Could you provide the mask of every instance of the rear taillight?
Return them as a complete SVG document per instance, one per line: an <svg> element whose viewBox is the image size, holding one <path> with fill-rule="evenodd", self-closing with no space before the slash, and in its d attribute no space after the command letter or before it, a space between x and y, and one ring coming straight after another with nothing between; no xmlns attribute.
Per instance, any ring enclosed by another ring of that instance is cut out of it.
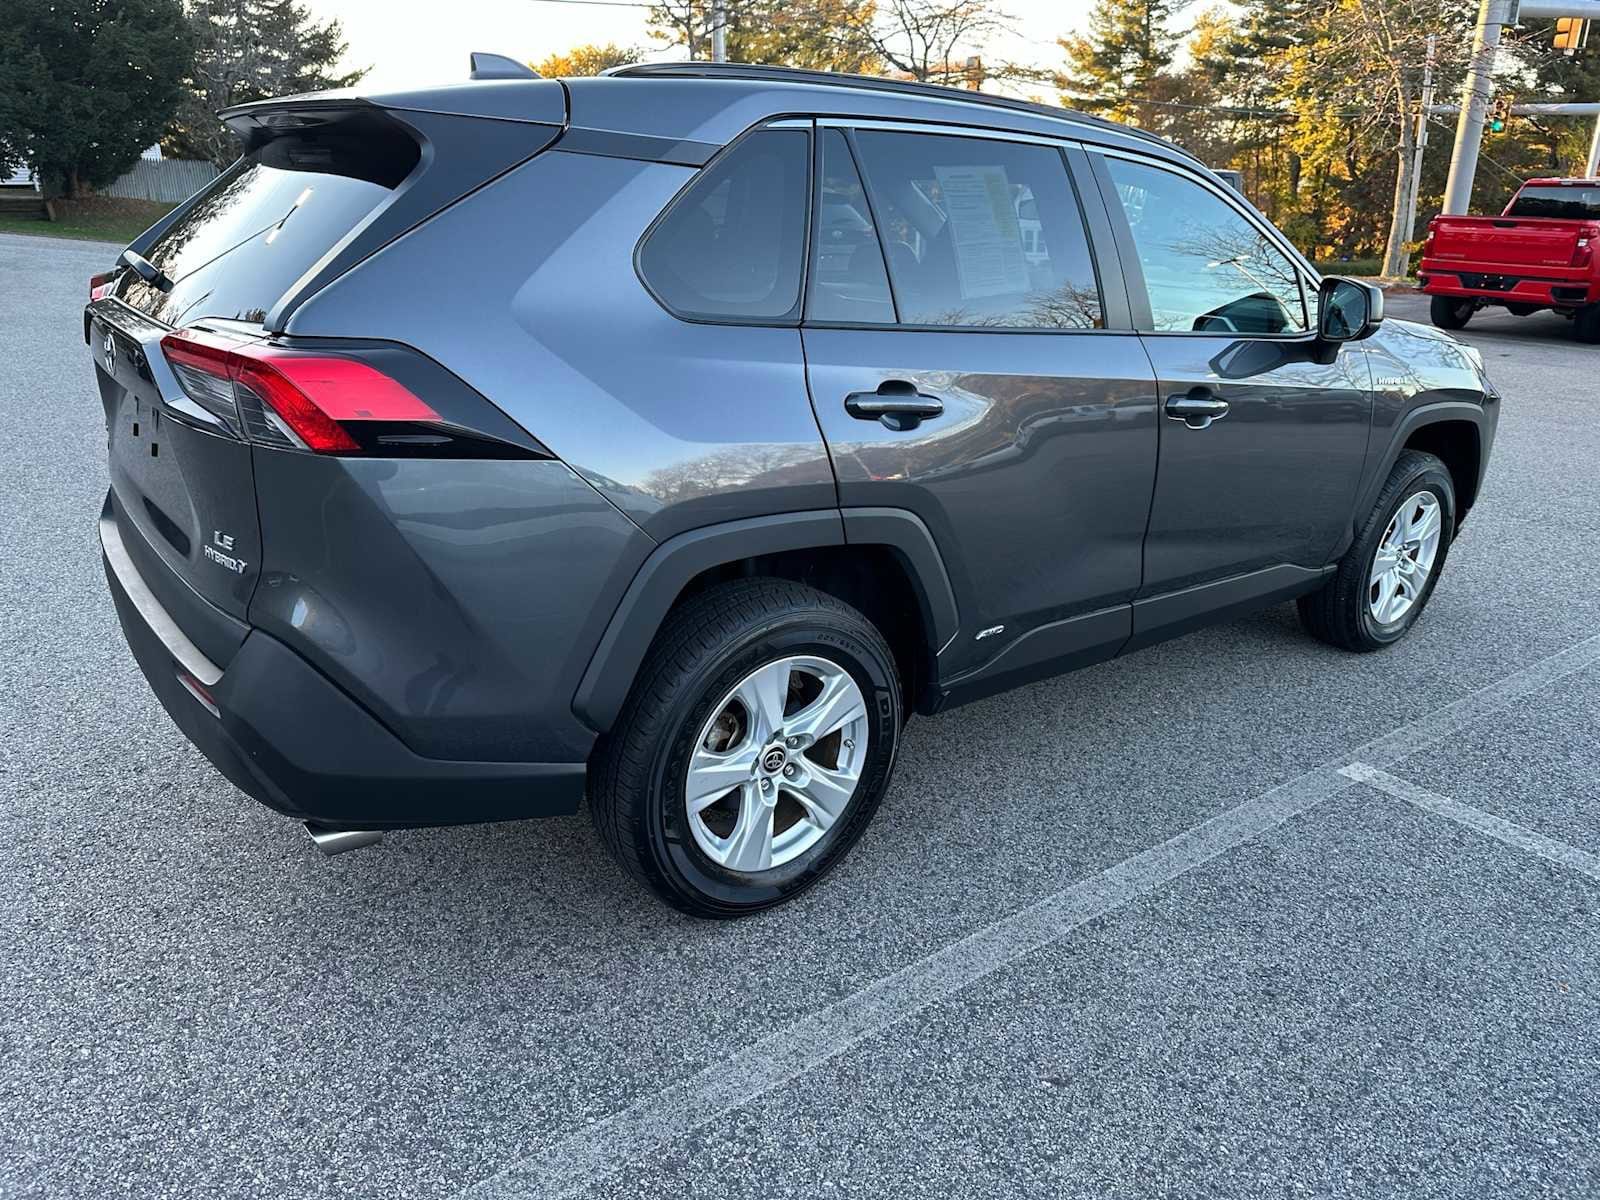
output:
<svg viewBox="0 0 1600 1200"><path fill-rule="evenodd" d="M1574 267L1586 267L1591 263L1593 256L1593 244L1596 238L1600 238L1600 226L1590 225L1582 225L1579 229L1575 248L1570 265Z"/></svg>
<svg viewBox="0 0 1600 1200"><path fill-rule="evenodd" d="M89 297L91 301L101 299L110 294L115 277L116 271L96 274L91 276L89 282Z"/></svg>
<svg viewBox="0 0 1600 1200"><path fill-rule="evenodd" d="M389 343L326 342L315 347L233 339L211 331L184 329L164 336L160 345L184 393L237 435L262 446L337 455L484 457L550 457L544 447L467 385L421 354Z"/></svg>

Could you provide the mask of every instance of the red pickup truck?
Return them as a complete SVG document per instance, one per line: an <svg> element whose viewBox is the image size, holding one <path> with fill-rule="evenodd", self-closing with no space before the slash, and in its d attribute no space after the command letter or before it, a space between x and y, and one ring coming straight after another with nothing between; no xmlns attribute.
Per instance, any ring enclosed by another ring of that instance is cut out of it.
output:
<svg viewBox="0 0 1600 1200"><path fill-rule="evenodd" d="M1431 297L1431 319L1436 326L1452 330L1464 327L1478 308L1499 304L1518 316L1549 308L1574 320L1577 337L1587 342L1600 342L1600 265L1594 246L1600 238L1600 179L1539 178L1526 181L1499 217L1440 215L1431 221L1418 271L1420 289Z"/></svg>

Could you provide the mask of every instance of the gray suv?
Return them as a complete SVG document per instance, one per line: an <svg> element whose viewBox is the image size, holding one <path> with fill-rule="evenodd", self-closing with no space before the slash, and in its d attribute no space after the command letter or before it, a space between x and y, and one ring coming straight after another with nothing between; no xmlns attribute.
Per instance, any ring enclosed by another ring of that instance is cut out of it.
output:
<svg viewBox="0 0 1600 1200"><path fill-rule="evenodd" d="M322 94L249 104L223 114L246 147L234 167L135 241L93 289L83 323L107 420L111 486L99 524L110 589L133 653L175 723L242 791L305 823L324 850L363 845L385 829L574 813L587 800L599 833L626 869L676 907L705 916L736 916L783 901L827 873L861 834L889 783L904 722L1291 598L1312 635L1352 651L1376 650L1401 638L1422 612L1479 487L1497 423L1497 399L1475 351L1432 329L1383 318L1380 291L1319 274L1250 204L1185 152L1141 132L1062 110L900 82L746 66L636 65L597 79L544 80L484 59L471 83L392 95Z"/></svg>

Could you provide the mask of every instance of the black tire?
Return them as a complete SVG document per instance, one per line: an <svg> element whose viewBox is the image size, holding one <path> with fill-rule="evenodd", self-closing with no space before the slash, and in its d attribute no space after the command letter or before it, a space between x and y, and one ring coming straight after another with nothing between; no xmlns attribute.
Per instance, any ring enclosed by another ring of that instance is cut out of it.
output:
<svg viewBox="0 0 1600 1200"><path fill-rule="evenodd" d="M1459 330L1467 326L1476 308L1471 301L1449 296L1436 295L1431 298L1430 313L1432 323L1437 327L1452 330Z"/></svg>
<svg viewBox="0 0 1600 1200"><path fill-rule="evenodd" d="M1397 460L1369 516L1327 585L1298 601L1299 618L1307 631L1320 640L1353 652L1369 652L1392 645L1406 634L1425 608L1443 570L1456 526L1457 508L1452 479L1447 468L1435 455L1405 450ZM1400 506L1419 491L1432 491L1441 506L1441 535L1432 568L1415 602L1396 622L1379 624L1369 606L1372 568L1377 550Z"/></svg>
<svg viewBox="0 0 1600 1200"><path fill-rule="evenodd" d="M1543 305L1528 303L1507 303L1506 308L1512 315L1523 317L1532 315L1543 310Z"/></svg>
<svg viewBox="0 0 1600 1200"><path fill-rule="evenodd" d="M667 617L614 728L597 749L590 785L590 811L600 837L622 866L667 903L691 915L718 918L738 917L782 903L818 881L836 865L865 829L889 784L902 718L901 686L892 651L879 630L857 610L833 597L792 581L758 578L717 585L689 599ZM781 866L749 874L733 872L703 853L689 829L684 797L689 756L714 707L756 667L794 655L816 655L849 672L866 700L868 743L860 777L846 810L813 847Z"/></svg>
<svg viewBox="0 0 1600 1200"><path fill-rule="evenodd" d="M1574 318L1574 334L1580 341L1591 344L1600 343L1600 303L1595 303L1578 310Z"/></svg>

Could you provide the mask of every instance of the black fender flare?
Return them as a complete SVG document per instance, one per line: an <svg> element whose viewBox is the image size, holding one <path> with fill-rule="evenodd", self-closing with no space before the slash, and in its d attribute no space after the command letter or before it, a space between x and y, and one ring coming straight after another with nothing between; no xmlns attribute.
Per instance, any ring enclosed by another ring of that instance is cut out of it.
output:
<svg viewBox="0 0 1600 1200"><path fill-rule="evenodd" d="M940 653L953 643L960 627L955 598L942 556L925 524L910 511L888 508L857 508L801 511L727 522L684 532L659 544L640 566L609 621L573 696L572 711L587 725L603 734L613 727L650 646L673 604L689 582L706 570L751 557L788 551L851 545L883 545L897 553L906 568L923 611L925 627L930 633L929 659L936 664Z"/></svg>
<svg viewBox="0 0 1600 1200"><path fill-rule="evenodd" d="M1481 484L1485 465L1492 445L1495 429L1493 417L1486 406L1493 401L1486 398L1483 404L1465 400L1441 400L1423 404L1406 412L1392 429L1385 450L1381 455L1369 454L1367 468L1361 483L1351 522L1352 537L1361 528L1407 440L1422 427L1446 422L1467 421L1477 430L1479 452L1474 492Z"/></svg>

